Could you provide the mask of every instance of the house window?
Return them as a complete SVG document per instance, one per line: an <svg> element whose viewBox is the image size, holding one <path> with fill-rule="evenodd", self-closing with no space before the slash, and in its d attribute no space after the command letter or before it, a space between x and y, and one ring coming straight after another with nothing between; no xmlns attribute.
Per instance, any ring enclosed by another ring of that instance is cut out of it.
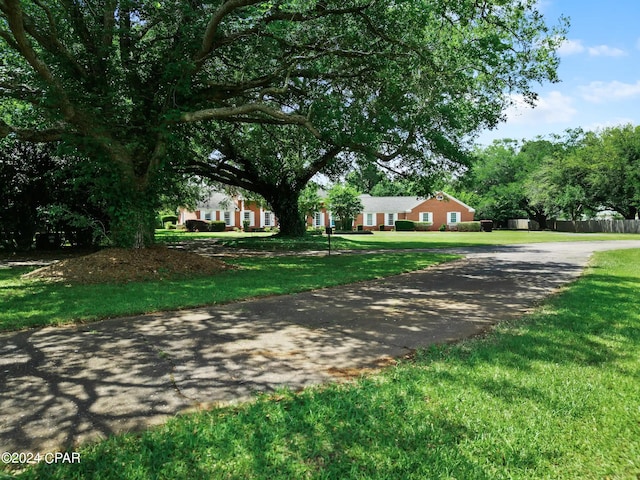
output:
<svg viewBox="0 0 640 480"><path fill-rule="evenodd" d="M230 211L225 211L223 214L223 218L226 225L227 226L233 226L233 220L232 215Z"/></svg>
<svg viewBox="0 0 640 480"><path fill-rule="evenodd" d="M249 210L244 210L242 216L243 220L243 224L245 222L249 222L249 226L255 226L255 215L253 211Z"/></svg>
<svg viewBox="0 0 640 480"><path fill-rule="evenodd" d="M420 217L420 222L427 222L432 223L433 221L433 216L432 212L420 212L419 219Z"/></svg>
<svg viewBox="0 0 640 480"><path fill-rule="evenodd" d="M264 226L270 227L273 226L273 216L272 212L267 211L265 212L264 213Z"/></svg>
<svg viewBox="0 0 640 480"><path fill-rule="evenodd" d="M370 226L368 227L375 226L375 214L373 213L366 213L365 216L365 226Z"/></svg>
<svg viewBox="0 0 640 480"><path fill-rule="evenodd" d="M450 224L455 224L459 222L460 220L460 212L448 212L447 215L447 223Z"/></svg>
<svg viewBox="0 0 640 480"><path fill-rule="evenodd" d="M207 221L211 221L212 219L212 213L210 212L206 212L204 216L204 219Z"/></svg>
<svg viewBox="0 0 640 480"><path fill-rule="evenodd" d="M319 227L323 226L323 223L322 212L316 212L314 213L313 226L315 227Z"/></svg>
<svg viewBox="0 0 640 480"><path fill-rule="evenodd" d="M388 226L394 226L397 214L395 213L387 213L385 216L386 221L385 225Z"/></svg>
<svg viewBox="0 0 640 480"><path fill-rule="evenodd" d="M330 214L329 217L329 226L335 228L335 221L332 214Z"/></svg>

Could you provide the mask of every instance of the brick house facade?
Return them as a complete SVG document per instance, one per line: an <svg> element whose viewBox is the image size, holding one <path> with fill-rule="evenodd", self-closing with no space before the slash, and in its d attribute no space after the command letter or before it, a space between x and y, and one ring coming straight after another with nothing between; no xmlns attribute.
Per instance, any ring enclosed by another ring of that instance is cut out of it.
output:
<svg viewBox="0 0 640 480"><path fill-rule="evenodd" d="M426 222L431 223L430 230L438 230L443 223L448 228L454 227L458 222L474 221L475 209L467 205L454 197L443 192L439 192L425 199L416 197L372 197L368 195L361 196L364 207L363 211L355 220L355 225L363 225L364 230L371 230L378 229L380 225L390 228L394 226L396 220L411 220L417 222Z"/></svg>
<svg viewBox="0 0 640 480"><path fill-rule="evenodd" d="M443 223L450 229L460 222L473 221L475 210L454 197L443 192L438 192L429 198L409 197L373 197L369 195L360 195L365 209L355 219L354 225L363 225L364 230L377 230L381 224L388 229L393 228L396 220L407 220L432 223L430 230L438 230ZM227 230L243 227L243 222L248 220L250 228L268 228L277 226L277 219L271 211L254 201L246 200L240 197L231 197L215 192L207 201L198 205L195 211L180 209L178 223L183 224L190 219L196 219L208 221L225 221ZM307 218L307 225L320 228L334 225L334 220L330 212L323 208Z"/></svg>
<svg viewBox="0 0 640 480"><path fill-rule="evenodd" d="M242 229L245 221L249 221L249 227L257 229L275 227L277 224L277 220L273 212L254 201L246 200L239 196L232 197L219 193L213 193L206 201L198 204L195 211L191 211L184 208L179 209L178 220L178 224L184 225L187 220L194 219L208 221L224 221L228 231L238 228Z"/></svg>

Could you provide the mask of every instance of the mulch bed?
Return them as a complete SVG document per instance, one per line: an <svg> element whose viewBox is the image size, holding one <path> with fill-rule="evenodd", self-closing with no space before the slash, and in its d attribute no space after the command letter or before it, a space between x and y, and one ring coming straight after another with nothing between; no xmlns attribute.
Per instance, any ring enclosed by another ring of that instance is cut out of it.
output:
<svg viewBox="0 0 640 480"><path fill-rule="evenodd" d="M193 253L170 249L163 246L155 246L150 248L140 249L131 249L109 248L87 255L64 259L24 275L27 278L34 278L71 283L93 284L98 283L124 283L134 281L162 280L213 275L227 270L237 268L218 259L206 257Z"/></svg>

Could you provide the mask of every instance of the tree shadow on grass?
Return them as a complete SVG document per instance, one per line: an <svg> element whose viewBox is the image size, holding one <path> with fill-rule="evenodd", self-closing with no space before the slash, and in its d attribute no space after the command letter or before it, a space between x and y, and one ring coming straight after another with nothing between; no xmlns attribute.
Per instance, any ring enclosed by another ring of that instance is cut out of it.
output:
<svg viewBox="0 0 640 480"><path fill-rule="evenodd" d="M13 359L37 367L35 376L25 370L24 397L14 396L21 389L17 383L5 390L14 410L40 395L46 410L28 411L25 419L35 423L53 415L47 410L58 397L71 403L51 428L60 428L69 441L85 424L80 412L95 413L98 407L107 407L96 429L107 435L122 427L137 429L135 422L152 414L167 414L224 392L235 396L273 390L282 384L297 388L327 380L326 368L341 361L351 366L383 354L396 355L406 348L448 341L453 333L473 335L488 328L493 310L507 311L506 318L515 318L534 302L580 272L578 266L557 261L553 267L530 261L503 261L439 267L438 275L428 273L404 275L394 279L255 302L243 302L218 309L202 310L164 319L151 317L102 323L100 329L84 328L81 335L65 335L64 330L34 347L25 347L25 359ZM338 388L306 393L296 399L246 407L253 417L249 426L233 421L237 414L224 415L220 427L210 428L221 411L213 410L209 417L193 416L192 435L183 435L184 446L176 445L178 433L161 436L149 444L161 452L176 451L169 462L157 456L146 469L160 479L167 463L173 468L187 461L185 470L204 477L215 468L200 457L204 448L216 463L234 465L241 456L251 477L282 477L308 468L322 476L324 472L374 478L372 458L399 456L398 462L375 462L380 479L414 472L429 473L431 466L463 478L492 478L461 445L482 433L454 414L435 409L416 417L416 411L401 404L404 393L386 397L396 406ZM454 347L446 357L446 368L430 371L419 380L429 386L442 386L463 393L468 389L484 392L486 398L501 406L520 402L549 411L561 412L562 397L550 395L539 383L519 382L503 372L524 372L534 378L543 364L558 368L612 367L632 354L617 346L631 342L638 348L637 324L618 313L634 297L636 279L592 274L544 313L486 339ZM506 462L523 470L554 457L556 451L538 444L540 453L528 451L481 452L493 462ZM60 352L77 350L81 344L90 347L69 366L70 373L52 378L53 385L39 383L66 355L42 357L42 350L60 347ZM99 465L102 458L130 463L129 454L109 445L98 447L83 466ZM119 411L108 403L133 395L143 412ZM21 424L4 437L28 440ZM419 358L418 366L429 366L439 356L426 353L426 364ZM279 417L277 433L264 425ZM514 299L514 284L527 286ZM193 455L191 442L205 442ZM413 387L412 397L424 396L419 387ZM219 450L207 451L207 441L219 446ZM284 438L289 441L286 452L279 450ZM308 403L312 396L323 397L319 403ZM494 378L487 373L497 369L503 373ZM97 367L98 378L86 366ZM160 390L173 393L167 397L157 394ZM290 410L278 411L280 403ZM305 360L305 367L293 360Z"/></svg>

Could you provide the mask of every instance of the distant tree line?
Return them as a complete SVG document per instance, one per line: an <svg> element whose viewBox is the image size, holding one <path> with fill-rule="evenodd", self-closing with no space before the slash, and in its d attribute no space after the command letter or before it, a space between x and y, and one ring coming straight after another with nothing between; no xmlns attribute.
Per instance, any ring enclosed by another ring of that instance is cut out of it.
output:
<svg viewBox="0 0 640 480"><path fill-rule="evenodd" d="M478 149L468 171L449 183L448 189L460 199L475 207L478 218L487 218L503 224L510 218L528 218L539 223L541 228L546 228L549 220L562 218L572 220L592 218L600 211L613 210L626 219L636 219L640 208L640 126L625 125L592 132L585 132L579 129L566 131L564 135L521 141L507 139L495 141L487 147Z"/></svg>

